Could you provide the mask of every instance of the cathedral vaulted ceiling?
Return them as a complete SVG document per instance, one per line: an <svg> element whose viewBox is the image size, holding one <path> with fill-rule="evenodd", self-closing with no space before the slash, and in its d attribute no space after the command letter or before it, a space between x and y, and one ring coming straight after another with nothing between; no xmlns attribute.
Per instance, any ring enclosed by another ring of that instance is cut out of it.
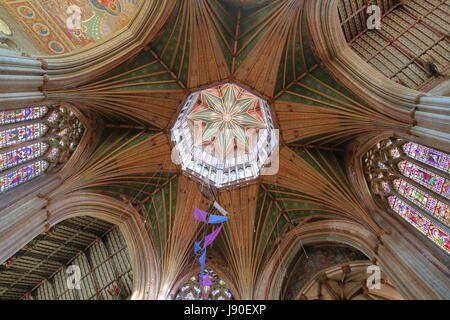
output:
<svg viewBox="0 0 450 320"><path fill-rule="evenodd" d="M265 266L263 262L277 254L277 243L283 235L297 225L326 220L351 221L379 236L382 231L365 210L351 187L343 166L345 143L363 133L372 134L391 129L404 129L410 125L374 108L327 74L314 54L304 10L304 0L259 1L256 5L245 5L251 1L179 0L161 33L143 49L141 53L102 77L74 88L63 88L47 92L49 99L65 101L85 110L95 111L103 120L104 127L95 152L89 157L80 161L78 171L48 197L55 197L73 191L90 190L130 203L141 211L152 237L160 263L159 283L167 286L192 268L192 244L200 230L192 215L194 208L209 209L211 204L199 193L200 184L185 176L171 158L172 147L169 133L185 100L194 92L223 83L234 83L253 92L270 104L280 131L279 171L275 174L263 176L250 184L222 191L217 198L231 216L215 248L220 262L225 265L240 297L253 298L255 285ZM337 233L346 232L336 227Z"/></svg>

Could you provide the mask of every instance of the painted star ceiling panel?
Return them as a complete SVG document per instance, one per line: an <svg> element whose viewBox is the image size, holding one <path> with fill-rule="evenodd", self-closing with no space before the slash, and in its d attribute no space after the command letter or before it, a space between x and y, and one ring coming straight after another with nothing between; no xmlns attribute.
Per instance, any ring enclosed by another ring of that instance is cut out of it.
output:
<svg viewBox="0 0 450 320"><path fill-rule="evenodd" d="M278 145L278 138L267 102L235 84L226 83L218 86L195 92L188 97L172 130L172 139L175 144L183 170L188 172L190 176L198 177L202 180L219 187L248 181L258 177L263 166L270 162L274 150Z"/></svg>

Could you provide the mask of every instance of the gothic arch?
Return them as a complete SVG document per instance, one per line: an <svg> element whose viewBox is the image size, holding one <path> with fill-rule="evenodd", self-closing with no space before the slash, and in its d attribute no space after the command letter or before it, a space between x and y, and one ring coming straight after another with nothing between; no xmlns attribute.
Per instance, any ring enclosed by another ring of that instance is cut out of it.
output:
<svg viewBox="0 0 450 320"><path fill-rule="evenodd" d="M418 233L399 217L386 211L378 206L372 197L363 172L361 159L364 154L379 141L392 136L410 140L410 136L387 133L378 136L360 137L350 144L346 149L347 169L349 179L357 196L377 223L388 233L381 238L382 245L379 246L378 256L380 263L385 262L384 267L390 279L394 281L402 295L410 299L439 299L446 296L446 287L450 284L447 275L449 262L449 258L442 249L438 248L430 241L424 241ZM403 270L401 274L391 270L392 264ZM409 258L413 256L417 258L413 260Z"/></svg>
<svg viewBox="0 0 450 320"><path fill-rule="evenodd" d="M152 276L157 272L156 259L155 253L146 229L145 223L141 215L135 208L128 204L109 197L89 192L79 192L68 195L56 203L49 205L45 210L41 210L28 217L26 221L21 221L6 232L1 234L2 244L0 262L4 262L11 256L30 241L40 234L48 230L53 226L64 220L79 216L90 216L98 218L119 226L127 244L134 274L132 300L155 299L157 290L152 281Z"/></svg>
<svg viewBox="0 0 450 320"><path fill-rule="evenodd" d="M286 266L290 265L293 259L299 250L303 250L301 246L326 242L343 244L353 248L372 259L377 257L377 253L379 242L376 235L359 224L354 222L343 220L322 220L315 222L307 223L296 227L284 235L281 239L278 245L278 249L281 253L270 257L259 281L257 291L259 295L256 299L280 299L282 280L285 278Z"/></svg>

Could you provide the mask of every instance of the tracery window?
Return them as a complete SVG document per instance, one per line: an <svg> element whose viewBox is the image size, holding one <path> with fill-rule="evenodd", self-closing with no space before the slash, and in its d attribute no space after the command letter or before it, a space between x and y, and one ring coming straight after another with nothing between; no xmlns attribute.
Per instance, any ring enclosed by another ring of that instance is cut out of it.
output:
<svg viewBox="0 0 450 320"><path fill-rule="evenodd" d="M230 291L226 286L226 283L218 277L218 276L211 268L206 268L205 271L209 276L212 283L214 283L210 287L206 286L202 288L202 282L200 279L200 273L192 277L189 282L186 283L180 288L175 297L176 300L229 300L234 299Z"/></svg>
<svg viewBox="0 0 450 320"><path fill-rule="evenodd" d="M75 149L84 131L83 126L74 113L64 106L37 106L21 109L0 111L0 195L46 172L54 173L68 160Z"/></svg>
<svg viewBox="0 0 450 320"><path fill-rule="evenodd" d="M450 234L449 230L450 222L450 155L440 151L413 142L409 142L401 139L390 138L380 142L365 154L363 158L366 179L375 198L380 204L387 206L425 235L446 252L450 254Z"/></svg>

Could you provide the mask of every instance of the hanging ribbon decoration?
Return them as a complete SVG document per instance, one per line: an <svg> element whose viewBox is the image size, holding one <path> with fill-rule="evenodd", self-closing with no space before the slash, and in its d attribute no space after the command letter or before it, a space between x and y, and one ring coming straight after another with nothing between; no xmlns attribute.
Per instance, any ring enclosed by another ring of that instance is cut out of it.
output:
<svg viewBox="0 0 450 320"><path fill-rule="evenodd" d="M206 248L211 245L221 232L223 226L222 224L228 220L229 217L210 214L200 209L195 208L194 215L194 219L198 221L203 223L216 225L221 223L213 232L205 236L202 240L194 242L194 252L200 264L201 269L200 272L200 278L202 282L202 288L208 288L213 285L208 273L205 273L206 253ZM214 207L218 206L221 210L218 209L219 212L227 214L227 212L214 200ZM208 296L205 293L204 296Z"/></svg>

